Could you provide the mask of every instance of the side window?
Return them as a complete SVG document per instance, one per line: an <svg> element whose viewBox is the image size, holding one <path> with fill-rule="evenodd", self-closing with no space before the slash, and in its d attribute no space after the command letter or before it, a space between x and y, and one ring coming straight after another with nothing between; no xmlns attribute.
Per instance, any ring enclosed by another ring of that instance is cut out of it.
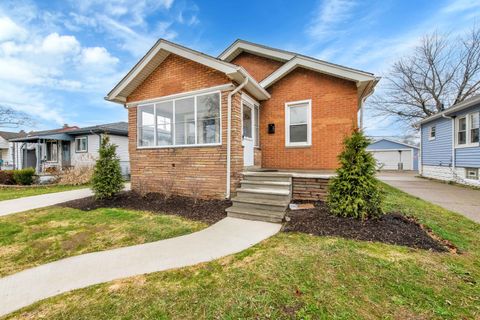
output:
<svg viewBox="0 0 480 320"><path fill-rule="evenodd" d="M309 146L311 143L311 100L305 100L307 101L290 102L286 104L285 112L286 122L286 146Z"/></svg>
<svg viewBox="0 0 480 320"><path fill-rule="evenodd" d="M436 137L436 126L431 126L429 132L429 140L434 140Z"/></svg>

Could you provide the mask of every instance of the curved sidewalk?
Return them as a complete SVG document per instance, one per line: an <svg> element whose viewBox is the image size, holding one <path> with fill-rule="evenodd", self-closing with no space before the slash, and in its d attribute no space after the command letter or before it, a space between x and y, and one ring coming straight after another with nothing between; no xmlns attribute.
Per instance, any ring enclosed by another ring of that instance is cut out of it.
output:
<svg viewBox="0 0 480 320"><path fill-rule="evenodd" d="M84 188L75 190L58 192L32 196L9 200L0 201L0 216L3 216L20 212L46 207L65 202L84 198L94 195L90 188ZM125 183L125 190L130 190L130 183Z"/></svg>
<svg viewBox="0 0 480 320"><path fill-rule="evenodd" d="M72 257L26 270L0 279L0 316L5 315L40 300L73 290L117 279L148 273L189 266L213 260L242 251L277 233L282 228L280 224L231 218L226 218L213 225L198 232L183 236L140 245L93 253Z"/></svg>

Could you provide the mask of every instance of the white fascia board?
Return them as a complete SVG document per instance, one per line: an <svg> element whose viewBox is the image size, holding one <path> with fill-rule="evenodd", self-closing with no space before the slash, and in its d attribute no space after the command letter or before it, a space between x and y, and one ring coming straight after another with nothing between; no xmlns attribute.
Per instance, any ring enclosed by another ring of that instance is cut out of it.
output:
<svg viewBox="0 0 480 320"><path fill-rule="evenodd" d="M113 90L107 95L106 100L117 102L122 100L118 98L126 98L124 97L117 97L121 92L135 77L139 75L145 67L160 50L164 50L177 55L204 65L222 72L228 74L236 72L238 67L229 63L224 62L184 47L173 44L164 40L160 40L142 60L142 61L133 68L125 78L121 80Z"/></svg>
<svg viewBox="0 0 480 320"><path fill-rule="evenodd" d="M253 53L259 55L277 60L287 61L293 58L295 54L283 51L265 47L237 40L234 44L233 44L219 56L219 59L230 62L241 52L244 51Z"/></svg>
<svg viewBox="0 0 480 320"><path fill-rule="evenodd" d="M297 56L278 69L261 82L262 87L266 88L277 81L297 67L304 67L304 68L342 78L359 83L360 82L373 81L377 80L375 76L361 72L319 61L312 60L302 57Z"/></svg>
<svg viewBox="0 0 480 320"><path fill-rule="evenodd" d="M236 73L227 74L230 78L238 83L242 83L246 77L248 78L248 82L245 86L245 90L251 93L256 99L261 100L267 100L272 96L242 67L237 67Z"/></svg>

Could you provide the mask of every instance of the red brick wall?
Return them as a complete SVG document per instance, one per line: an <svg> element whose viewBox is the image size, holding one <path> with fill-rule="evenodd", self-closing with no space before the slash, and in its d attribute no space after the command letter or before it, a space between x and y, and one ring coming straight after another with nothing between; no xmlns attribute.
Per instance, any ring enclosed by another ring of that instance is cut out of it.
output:
<svg viewBox="0 0 480 320"><path fill-rule="evenodd" d="M193 185L200 186L202 198L224 198L226 189L226 153L227 101L228 91L224 91L221 98L222 120L222 145L209 147L165 148L137 149L137 129L136 125L137 115L136 107L129 107L129 150L130 156L132 189L143 192L162 192L162 183L164 178L174 180L174 193L191 197ZM226 77L222 74L193 62L171 55L128 97L128 101L135 101L152 98L219 85L227 81ZM238 184L243 165L243 151L241 143L241 107L240 102L241 96L238 92L232 99L232 147L231 151L232 193Z"/></svg>
<svg viewBox="0 0 480 320"><path fill-rule="evenodd" d="M260 132L262 151L262 167L269 168L296 169L335 169L338 165L337 156L343 148L342 144L344 137L350 133L353 127L357 126L357 93L355 83L301 68L297 68L267 89L271 95L271 99L263 102L260 109ZM286 148L285 143L285 102L312 99L312 146L299 148ZM270 122L275 124L275 134L267 134L267 126Z"/></svg>
<svg viewBox="0 0 480 320"><path fill-rule="evenodd" d="M265 78L281 66L284 64L281 62L267 58L251 54L252 53L243 52L232 60L232 63L241 66L246 69L253 78L259 82Z"/></svg>
<svg viewBox="0 0 480 320"><path fill-rule="evenodd" d="M224 73L218 71L171 53L145 80L145 81L132 92L127 99L128 102L132 101L136 101L165 96L173 94L201 89L229 83L231 82Z"/></svg>

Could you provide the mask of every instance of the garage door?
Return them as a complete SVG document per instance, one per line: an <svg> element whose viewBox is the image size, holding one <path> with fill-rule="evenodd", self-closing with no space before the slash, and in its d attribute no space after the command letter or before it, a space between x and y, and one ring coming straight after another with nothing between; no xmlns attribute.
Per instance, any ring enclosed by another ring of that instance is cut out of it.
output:
<svg viewBox="0 0 480 320"><path fill-rule="evenodd" d="M387 151L372 151L372 153L377 162L377 164L381 170L398 170L398 163L403 162L403 170L412 170L412 152L410 149L409 151L403 150L400 155L400 151L392 150Z"/></svg>

